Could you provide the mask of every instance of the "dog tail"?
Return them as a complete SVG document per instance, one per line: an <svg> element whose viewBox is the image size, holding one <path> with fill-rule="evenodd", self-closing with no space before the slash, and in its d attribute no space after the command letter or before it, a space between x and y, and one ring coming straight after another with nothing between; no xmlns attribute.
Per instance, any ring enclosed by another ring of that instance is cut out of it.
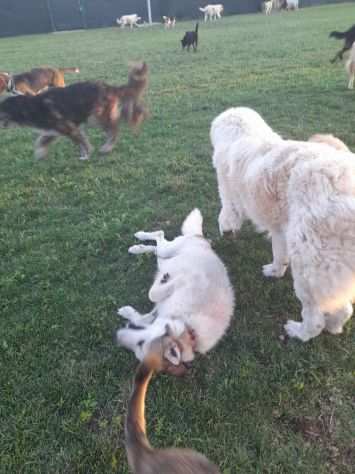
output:
<svg viewBox="0 0 355 474"><path fill-rule="evenodd" d="M122 101L122 115L131 127L137 128L141 122L147 118L148 112L140 100L148 84L148 66L144 61L142 64L134 66L129 72L128 83L126 86L115 87L114 89Z"/></svg>
<svg viewBox="0 0 355 474"><path fill-rule="evenodd" d="M68 67L66 68L59 68L59 70L63 73L80 73L80 69L77 67Z"/></svg>
<svg viewBox="0 0 355 474"><path fill-rule="evenodd" d="M337 39L341 39L346 37L347 31L346 32L332 31L329 35L329 37L333 37Z"/></svg>
<svg viewBox="0 0 355 474"><path fill-rule="evenodd" d="M199 6L199 10L202 12L205 12L206 10L206 8L200 7Z"/></svg>
<svg viewBox="0 0 355 474"><path fill-rule="evenodd" d="M203 236L203 227L202 229L203 222L203 218L201 213L199 209L195 208L185 219L182 225L182 233L183 235L192 236Z"/></svg>
<svg viewBox="0 0 355 474"><path fill-rule="evenodd" d="M149 456L153 451L146 434L145 405L146 392L156 364L144 361L138 367L135 375L132 393L129 401L125 427L125 441L128 460L131 468L135 472L135 467L138 462L144 464L144 457Z"/></svg>

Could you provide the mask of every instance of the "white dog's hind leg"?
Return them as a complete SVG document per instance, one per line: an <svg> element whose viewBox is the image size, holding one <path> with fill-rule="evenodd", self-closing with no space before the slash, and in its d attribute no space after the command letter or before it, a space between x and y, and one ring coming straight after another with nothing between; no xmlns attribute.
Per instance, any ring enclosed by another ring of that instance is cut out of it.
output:
<svg viewBox="0 0 355 474"><path fill-rule="evenodd" d="M353 74L351 74L349 78L348 89L351 90L354 88L354 83L355 75Z"/></svg>
<svg viewBox="0 0 355 474"><path fill-rule="evenodd" d="M343 332L343 327L345 324L351 317L353 313L353 305L349 302L340 309L334 313L325 315L326 330L332 334L339 334Z"/></svg>
<svg viewBox="0 0 355 474"><path fill-rule="evenodd" d="M232 231L233 232L237 232L241 227L243 219L242 216L237 213L233 204L232 194L230 193L228 180L225 175L226 170L222 170L218 167L216 167L219 194L222 205L222 208L218 217L219 229L221 235L226 232Z"/></svg>
<svg viewBox="0 0 355 474"><path fill-rule="evenodd" d="M285 235L281 230L277 232L272 232L272 243L273 259L273 263L269 264L263 266L263 272L264 276L269 277L274 277L278 278L282 277L285 273L287 269L288 265L287 246Z"/></svg>
<svg viewBox="0 0 355 474"><path fill-rule="evenodd" d="M156 251L157 247L152 245L146 245L140 244L138 245L134 245L130 247L129 246L128 252L136 255L146 253L152 253L156 254Z"/></svg>
<svg viewBox="0 0 355 474"><path fill-rule="evenodd" d="M325 326L325 316L317 307L313 306L308 306L303 308L302 313L303 322L297 322L290 319L284 327L287 333L290 337L297 338L305 342L319 335L323 330Z"/></svg>

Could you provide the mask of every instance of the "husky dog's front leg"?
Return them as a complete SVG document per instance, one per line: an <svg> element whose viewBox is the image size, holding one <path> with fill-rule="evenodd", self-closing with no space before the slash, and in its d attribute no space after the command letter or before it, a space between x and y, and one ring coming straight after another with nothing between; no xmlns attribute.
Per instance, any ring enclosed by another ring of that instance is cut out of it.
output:
<svg viewBox="0 0 355 474"><path fill-rule="evenodd" d="M127 320L135 326L146 327L153 323L153 322L157 316L157 312L154 308L150 313L142 314L137 311L131 306L123 306L117 310L117 314L121 316Z"/></svg>
<svg viewBox="0 0 355 474"><path fill-rule="evenodd" d="M273 263L269 264L263 266L263 274L267 277L274 277L279 278L283 276L287 270L288 264L287 246L286 239L284 232L280 231L274 232L273 230L272 234L272 241Z"/></svg>

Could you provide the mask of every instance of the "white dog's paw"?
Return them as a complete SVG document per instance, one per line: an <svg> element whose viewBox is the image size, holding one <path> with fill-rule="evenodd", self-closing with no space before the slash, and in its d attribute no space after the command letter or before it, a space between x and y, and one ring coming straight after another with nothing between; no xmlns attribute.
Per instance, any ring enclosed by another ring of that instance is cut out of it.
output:
<svg viewBox="0 0 355 474"><path fill-rule="evenodd" d="M127 320L129 321L133 320L136 313L136 312L133 307L129 306L124 306L120 308L118 308L117 313L120 317L121 316Z"/></svg>
<svg viewBox="0 0 355 474"><path fill-rule="evenodd" d="M309 337L305 335L304 331L304 327L303 323L297 322L292 320L288 320L288 321L284 326L285 330L289 337L293 338L297 338L305 342L309 340Z"/></svg>
<svg viewBox="0 0 355 474"><path fill-rule="evenodd" d="M287 265L279 266L277 266L272 263L273 264L270 264L264 265L262 271L265 277L270 277L279 278L283 277L287 269Z"/></svg>
<svg viewBox="0 0 355 474"><path fill-rule="evenodd" d="M146 232L142 231L139 231L134 234L135 238L137 238L139 240L146 240Z"/></svg>
<svg viewBox="0 0 355 474"><path fill-rule="evenodd" d="M138 255L139 254L146 253L146 246L142 244L137 244L139 245L134 245L130 247L129 246L128 252L132 254Z"/></svg>
<svg viewBox="0 0 355 474"><path fill-rule="evenodd" d="M218 220L220 233L223 237L224 232L236 232L240 229L241 225L233 212L229 211L230 212L226 211L222 208L221 212L220 212Z"/></svg>

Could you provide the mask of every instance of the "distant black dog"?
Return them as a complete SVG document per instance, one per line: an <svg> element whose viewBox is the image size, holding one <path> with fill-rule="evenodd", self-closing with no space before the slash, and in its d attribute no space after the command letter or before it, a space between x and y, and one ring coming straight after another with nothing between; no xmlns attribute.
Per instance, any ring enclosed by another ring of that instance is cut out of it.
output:
<svg viewBox="0 0 355 474"><path fill-rule="evenodd" d="M189 52L191 45L196 53L198 42L198 28L199 24L197 22L196 24L195 31L190 31L186 32L181 42L183 50L186 46Z"/></svg>
<svg viewBox="0 0 355 474"><path fill-rule="evenodd" d="M337 59L342 60L343 58L343 53L350 49L355 40L355 23L351 28L344 32L332 31L329 36L329 37L333 37L337 39L344 39L344 46L335 56L331 61L333 64Z"/></svg>

